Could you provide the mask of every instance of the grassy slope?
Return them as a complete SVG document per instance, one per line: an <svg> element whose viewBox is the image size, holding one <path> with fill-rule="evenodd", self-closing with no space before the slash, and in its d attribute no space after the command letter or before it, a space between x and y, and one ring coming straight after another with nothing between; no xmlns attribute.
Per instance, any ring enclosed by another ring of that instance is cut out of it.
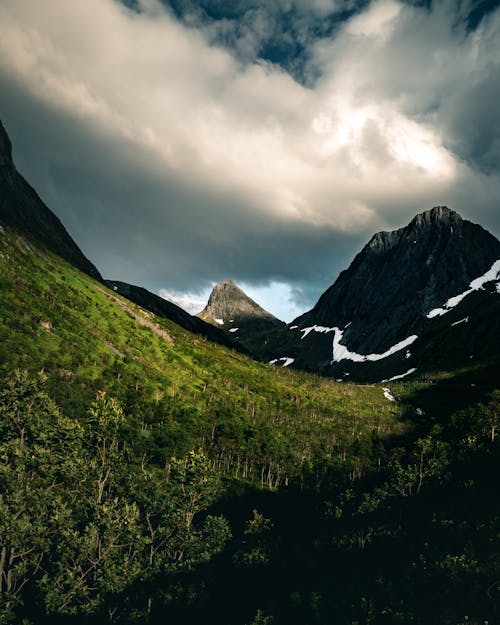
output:
<svg viewBox="0 0 500 625"><path fill-rule="evenodd" d="M399 417L406 408L387 401L379 387L343 385L307 374L280 369L256 362L231 350L213 344L143 310L112 292L57 257L28 242L16 234L6 231L0 237L0 277L2 305L0 312L0 366L5 370L17 367L34 371L44 369L49 377L49 387L57 402L69 413L79 417L100 388L120 398L128 412L140 416L145 422L145 434L155 435L154 424L168 415L171 452L180 454L195 442L205 443L217 427L228 429L228 420L241 429L250 428L250 437L265 441L271 455L273 446L280 448L274 453L290 465L308 458L316 445L328 453L329 443L339 446L339 438L366 428L389 434L405 428ZM237 434L222 432L229 439Z"/></svg>

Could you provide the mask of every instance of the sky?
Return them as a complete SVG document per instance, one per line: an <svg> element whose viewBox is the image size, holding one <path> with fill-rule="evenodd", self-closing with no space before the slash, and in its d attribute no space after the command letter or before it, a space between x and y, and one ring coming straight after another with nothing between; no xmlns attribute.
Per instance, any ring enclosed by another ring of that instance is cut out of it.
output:
<svg viewBox="0 0 500 625"><path fill-rule="evenodd" d="M498 1L472 0L169 0L2 0L0 7L0 115L11 138L17 167L61 220L81 248L105 277L141 285L195 312L202 308L214 283L229 277L275 315L288 321L311 307L375 232L405 226L416 213L445 204L500 236L500 12Z"/></svg>

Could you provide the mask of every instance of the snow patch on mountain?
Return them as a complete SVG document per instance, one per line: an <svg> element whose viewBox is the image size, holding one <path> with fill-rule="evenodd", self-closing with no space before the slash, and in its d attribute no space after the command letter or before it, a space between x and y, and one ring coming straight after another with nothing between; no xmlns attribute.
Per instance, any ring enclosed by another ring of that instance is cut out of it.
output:
<svg viewBox="0 0 500 625"><path fill-rule="evenodd" d="M334 334L331 364L345 360L349 360L356 362L376 361L381 360L411 345L419 336L413 335L394 345L384 352L380 354L359 354L350 350L344 345L340 344L344 331L336 327L328 327L316 325L299 330L303 333L302 340L312 332L322 333L326 334L334 331Z"/></svg>
<svg viewBox="0 0 500 625"><path fill-rule="evenodd" d="M343 336L343 332L338 328L334 328L335 336L334 334L333 345L332 362L338 362L342 360L350 360L354 362L376 361L384 359L401 350L404 349L416 341L418 337L417 335L412 335L392 346L387 350L379 355L374 353L365 355L350 351L345 345L339 344Z"/></svg>
<svg viewBox="0 0 500 625"><path fill-rule="evenodd" d="M468 323L469 319L468 315L467 317L464 318L451 324L451 326L455 326L464 323Z"/></svg>
<svg viewBox="0 0 500 625"><path fill-rule="evenodd" d="M238 328L232 328L228 330L230 331L229 332L233 333L238 331L240 329Z"/></svg>
<svg viewBox="0 0 500 625"><path fill-rule="evenodd" d="M301 329L300 332L303 332L303 336L301 338L302 340L307 336L313 331L319 333L327 333L332 332L337 330L339 328L333 327L332 328L316 325L310 327L304 328Z"/></svg>
<svg viewBox="0 0 500 625"><path fill-rule="evenodd" d="M487 282L495 280L500 277L500 260L496 260L493 264L491 268L484 274L475 279L469 284L469 288L465 291L447 300L443 307L434 309L427 313L427 318L433 318L437 316L442 316L458 305L462 300L470 294L475 291L481 290ZM497 284L497 292L498 290L498 282Z"/></svg>
<svg viewBox="0 0 500 625"><path fill-rule="evenodd" d="M384 380L381 381L383 382L388 382L397 380L402 379L416 371L416 368L410 368L409 370L402 374L396 375L388 379Z"/></svg>
<svg viewBox="0 0 500 625"><path fill-rule="evenodd" d="M224 320L219 318L215 318L214 320L217 324L222 325L224 324Z"/></svg>
<svg viewBox="0 0 500 625"><path fill-rule="evenodd" d="M269 360L269 364L276 364L282 361L283 361L282 367L287 367L292 364L295 360L294 358L288 357L280 357L282 358L277 358L270 361Z"/></svg>
<svg viewBox="0 0 500 625"><path fill-rule="evenodd" d="M397 401L395 397L392 393L389 388L383 388L384 397L390 401L394 402L398 402Z"/></svg>

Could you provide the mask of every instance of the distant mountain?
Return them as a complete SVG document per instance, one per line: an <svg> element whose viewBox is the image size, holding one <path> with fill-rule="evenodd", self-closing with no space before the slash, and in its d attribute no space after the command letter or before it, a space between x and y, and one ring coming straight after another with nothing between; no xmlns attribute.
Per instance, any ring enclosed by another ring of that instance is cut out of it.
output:
<svg viewBox="0 0 500 625"><path fill-rule="evenodd" d="M207 305L198 315L199 318L220 328L252 353L258 357L259 355L255 348L266 342L268 337L279 328L284 328L285 324L263 308L248 296L231 280L224 280L216 285L211 292Z"/></svg>
<svg viewBox="0 0 500 625"><path fill-rule="evenodd" d="M299 317L262 349L267 359L293 360L294 366L320 372L344 379L349 375L359 379L370 380L438 366L452 360L455 365L480 351L484 356L498 354L500 350L500 330L496 315L476 323L479 318L479 302L488 309L496 310L500 300L496 288L497 270L494 263L500 259L500 242L480 226L463 219L458 213L443 206L438 206L415 217L406 227L390 232L377 233L356 257L351 265L321 297L313 309ZM458 322L457 316L469 317L467 325L454 332L454 336L440 346L440 333L448 323ZM446 309L446 320L437 312L448 300L466 292L465 296ZM496 333L480 348L473 339L485 334L487 327ZM472 288L470 284L485 275L480 288ZM463 331L469 338L457 338Z"/></svg>
<svg viewBox="0 0 500 625"><path fill-rule="evenodd" d="M123 282L111 280L105 280L105 284L111 289L118 293L129 300L160 317L169 319L185 329L194 333L199 334L216 343L232 348L236 349L241 352L247 352L243 347L235 342L223 331L197 317L191 315L177 305L158 296L141 287L128 284Z"/></svg>
<svg viewBox="0 0 500 625"><path fill-rule="evenodd" d="M61 222L43 202L35 191L17 171L12 158L12 146L6 130L0 120L0 222L37 241L95 279L102 280L100 273L96 268L84 255L64 227Z"/></svg>

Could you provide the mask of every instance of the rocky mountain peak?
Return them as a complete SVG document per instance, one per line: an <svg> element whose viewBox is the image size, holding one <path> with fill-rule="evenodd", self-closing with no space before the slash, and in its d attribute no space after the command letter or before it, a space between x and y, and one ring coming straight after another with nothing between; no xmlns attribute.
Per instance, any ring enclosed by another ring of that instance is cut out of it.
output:
<svg viewBox="0 0 500 625"><path fill-rule="evenodd" d="M413 244L415 240L420 240L424 236L434 237L436 233L440 233L445 232L447 237L450 228L458 227L457 234L461 232L463 228L464 221L460 214L453 210L445 206L435 206L433 208L416 215L407 226L391 231L383 231L375 233L365 249L377 252L386 251L392 247L401 243L401 241L407 240Z"/></svg>
<svg viewBox="0 0 500 625"><path fill-rule="evenodd" d="M233 292L245 295L243 291L230 279L226 279L218 283L217 283L213 289L211 296L222 292L233 291Z"/></svg>
<svg viewBox="0 0 500 625"><path fill-rule="evenodd" d="M198 315L203 319L223 320L236 319L258 319L275 320L276 318L270 313L265 310L251 298L230 279L226 279L216 284L211 293L206 308Z"/></svg>
<svg viewBox="0 0 500 625"><path fill-rule="evenodd" d="M377 233L356 257L351 265L321 297L314 309L293 322L301 327L316 325L344 328L349 324L344 337L360 353L382 352L390 346L412 334L418 334L429 310L439 306L450 297L465 290L470 281L485 273L500 256L500 242L482 227L463 219L459 214L445 206L437 206L415 216L407 226L394 231Z"/></svg>
<svg viewBox="0 0 500 625"><path fill-rule="evenodd" d="M422 228L447 226L463 222L463 220L459 213L445 206L436 206L431 209L423 212L415 216L408 226L410 228Z"/></svg>
<svg viewBox="0 0 500 625"><path fill-rule="evenodd" d="M197 316L203 320L219 327L235 341L257 357L261 357L259 350L262 345L266 343L277 328L286 326L285 324L263 308L252 299L229 278L216 284L211 293L206 307Z"/></svg>

